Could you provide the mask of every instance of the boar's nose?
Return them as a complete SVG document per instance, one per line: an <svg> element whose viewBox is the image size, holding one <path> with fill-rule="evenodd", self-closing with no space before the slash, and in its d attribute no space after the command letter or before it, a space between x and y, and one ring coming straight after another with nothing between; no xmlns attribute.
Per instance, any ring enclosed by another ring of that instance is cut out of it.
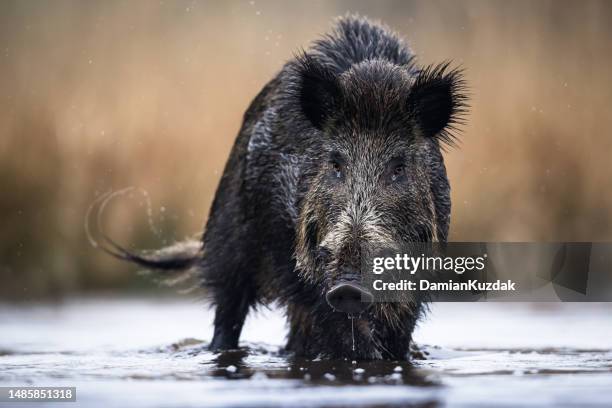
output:
<svg viewBox="0 0 612 408"><path fill-rule="evenodd" d="M353 283L339 283L330 289L326 294L326 299L328 303L333 309L349 314L356 314L366 309L373 301L373 296L369 291L357 284Z"/></svg>

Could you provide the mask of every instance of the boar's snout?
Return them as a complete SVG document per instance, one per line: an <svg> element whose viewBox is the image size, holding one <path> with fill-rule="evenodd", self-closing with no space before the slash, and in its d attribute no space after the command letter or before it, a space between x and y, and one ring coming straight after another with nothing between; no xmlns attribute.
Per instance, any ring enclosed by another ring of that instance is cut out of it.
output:
<svg viewBox="0 0 612 408"><path fill-rule="evenodd" d="M329 305L335 310L349 314L356 314L366 309L373 301L373 295L367 290L358 284L354 283L343 282L336 285L329 290L326 294L326 299Z"/></svg>

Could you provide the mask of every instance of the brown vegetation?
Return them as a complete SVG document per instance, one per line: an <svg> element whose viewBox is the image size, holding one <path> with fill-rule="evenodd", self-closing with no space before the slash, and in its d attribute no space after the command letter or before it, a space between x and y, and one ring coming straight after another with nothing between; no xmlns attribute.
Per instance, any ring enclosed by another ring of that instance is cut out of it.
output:
<svg viewBox="0 0 612 408"><path fill-rule="evenodd" d="M352 11L385 21L407 39L423 63L451 59L465 68L472 95L472 110L459 147L446 153L454 205L450 240L481 240L514 241L609 240L612 235L612 193L608 187L612 169L611 107L612 6L609 2L511 1L264 2L225 2L67 2L3 1L0 7L0 229L0 296L31 299L41 295L134 284L130 267L103 256L89 246L83 232L85 212L98 193L134 185L149 191L153 205L153 220L163 233L160 240L149 230L145 208L136 200L118 200L108 214L107 229L122 242L138 247L153 247L200 231L228 152L250 99L295 51L329 28L332 17Z"/></svg>

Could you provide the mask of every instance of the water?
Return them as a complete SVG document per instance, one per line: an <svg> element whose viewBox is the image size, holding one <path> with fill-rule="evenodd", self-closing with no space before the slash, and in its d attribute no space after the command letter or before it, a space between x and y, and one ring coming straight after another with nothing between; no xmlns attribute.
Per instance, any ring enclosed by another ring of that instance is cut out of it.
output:
<svg viewBox="0 0 612 408"><path fill-rule="evenodd" d="M0 385L76 386L78 402L69 406L110 407L308 406L541 406L612 406L612 304L437 304L414 335L422 349L414 363L392 362L312 361L288 357L279 352L286 330L280 311L270 310L251 317L246 324L240 350L217 354L206 351L206 342L211 336L212 313L198 302L162 299L126 299L99 298L90 300L76 299L60 304L0 305Z"/></svg>

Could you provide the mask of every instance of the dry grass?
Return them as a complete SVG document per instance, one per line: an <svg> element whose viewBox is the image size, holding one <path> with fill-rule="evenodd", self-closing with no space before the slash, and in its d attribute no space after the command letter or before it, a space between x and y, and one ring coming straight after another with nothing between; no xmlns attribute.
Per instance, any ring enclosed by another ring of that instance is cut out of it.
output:
<svg viewBox="0 0 612 408"><path fill-rule="evenodd" d="M0 180L2 184L0 240L0 294L23 298L129 284L133 276L125 266L104 257L89 247L82 232L86 207L102 192L133 185L149 190L154 205L153 218L163 229L162 239L171 240L200 231L223 166L249 100L292 54L329 27L332 18L351 10L383 20L406 37L424 63L450 59L465 67L473 96L469 124L465 127L461 147L446 154L453 191L452 240L607 240L612 236L612 193L608 187L612 169L611 107L612 4L605 2L526 1L348 2L257 2L68 2L4 1L0 6ZM140 247L162 244L149 230L143 208L125 199L110 214L109 230L122 241Z"/></svg>

